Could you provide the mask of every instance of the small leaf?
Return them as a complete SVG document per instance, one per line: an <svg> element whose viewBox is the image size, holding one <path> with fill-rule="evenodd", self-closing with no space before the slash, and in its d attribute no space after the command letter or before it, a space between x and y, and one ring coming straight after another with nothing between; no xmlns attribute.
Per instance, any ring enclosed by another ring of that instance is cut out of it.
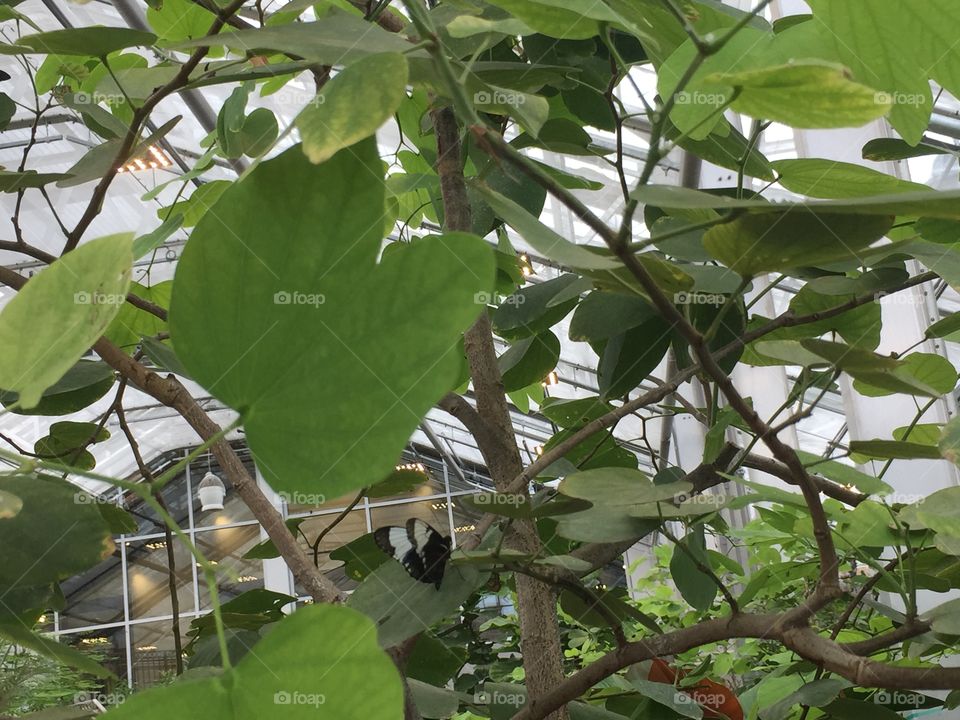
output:
<svg viewBox="0 0 960 720"><path fill-rule="evenodd" d="M301 112L296 121L303 140L303 150L312 163L320 164L337 152L371 135L395 113L404 98L408 75L407 60L402 54L386 53L365 58L347 67L326 84L310 106Z"/></svg>
<svg viewBox="0 0 960 720"><path fill-rule="evenodd" d="M17 40L19 45L29 48L33 53L103 57L122 49L137 46L150 46L156 42L156 36L151 33L124 27L112 27L93 26L58 30L23 36Z"/></svg>
<svg viewBox="0 0 960 720"><path fill-rule="evenodd" d="M711 577L699 569L696 561L706 567L710 566L709 558L706 553L703 531L701 527L699 530L691 532L681 541L689 552L685 552L678 546L674 547L670 568L671 575L681 595L695 610L706 611L711 607L719 589Z"/></svg>
<svg viewBox="0 0 960 720"><path fill-rule="evenodd" d="M37 273L0 312L0 388L20 393L20 406L28 410L38 404L44 391L57 382L104 332L125 301L132 263L130 235L115 235L85 243Z"/></svg>

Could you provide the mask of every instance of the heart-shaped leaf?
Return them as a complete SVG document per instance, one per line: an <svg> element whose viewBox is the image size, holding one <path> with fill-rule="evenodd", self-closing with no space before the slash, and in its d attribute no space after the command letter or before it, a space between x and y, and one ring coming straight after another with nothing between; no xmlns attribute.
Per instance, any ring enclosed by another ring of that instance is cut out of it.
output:
<svg viewBox="0 0 960 720"><path fill-rule="evenodd" d="M319 491L331 497L381 481L393 468L403 447L429 408L456 383L461 366L456 342L482 309L475 296L486 296L494 281L494 254L481 239L463 233L423 239L390 253L375 264L383 235L384 188L382 170L374 141L367 140L339 153L323 165L312 165L298 146L258 166L247 178L228 189L196 227L177 267L169 323L177 354L193 378L243 416L248 442L267 481L278 491Z"/></svg>

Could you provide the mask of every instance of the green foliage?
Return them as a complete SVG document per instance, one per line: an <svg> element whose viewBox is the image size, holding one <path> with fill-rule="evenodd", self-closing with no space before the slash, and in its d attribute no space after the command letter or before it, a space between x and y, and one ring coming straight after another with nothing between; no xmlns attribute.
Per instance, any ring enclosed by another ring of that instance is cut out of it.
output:
<svg viewBox="0 0 960 720"><path fill-rule="evenodd" d="M62 173L0 171L0 189L17 207L33 207L47 184L95 194L66 254L39 271L0 312L0 401L9 413L65 417L89 407L115 387L113 367L85 356L102 336L129 356L103 353L131 385L152 392L167 371L193 380L237 413L260 472L275 491L386 498L415 491L429 478L395 466L402 448L437 401L450 391L481 394L475 344L463 333L485 312L497 337L502 388L518 411L555 425L539 449L553 461L534 478L536 493L481 493L458 500L460 507L495 517L481 547L455 552L439 590L414 580L366 534L329 553L356 587L346 605L282 610L296 599L264 590L243 594L191 623L188 676L136 696L111 714L122 719L207 713L212 719L284 715L392 719L402 714L402 688L386 649L411 641L406 670L412 699L425 718L511 718L526 700L516 570L562 577L556 610L566 676L632 641L729 615L731 592L743 613L793 611L817 592L824 535L836 546L841 583L850 596L870 583L854 612L842 614L848 597L819 609L811 622L822 641L857 642L895 631L915 616L916 595L960 589L960 497L955 488L904 498L886 470L917 460L958 464L960 421L940 422L920 404L955 392L958 369L945 357L917 345L878 355L886 318L880 299L916 281L915 261L960 289L960 192L937 190L836 158L766 159L762 143L770 122L797 128L855 128L886 116L903 139L879 138L862 147L864 159L881 162L957 154L924 137L934 100L929 83L960 94L960 65L950 47L960 30L960 12L944 1L919 8L889 1L810 0L812 14L767 20L712 0L500 0L419 4L373 3L366 14L342 0L255 9L210 36L214 8L180 0L150 1L147 19L153 32L92 26L44 33L10 4L0 6L0 22L33 29L0 49L30 62L37 98L0 94L0 128L34 108L63 106L100 138ZM90 475L107 426L86 417L58 421L3 456L14 468L0 477L0 635L36 664L52 661L103 678L96 661L33 630L41 614L61 604L58 582L95 565L113 551L111 536L136 529L132 516L39 469ZM651 681L639 666L606 677L568 707L571 719L710 717L679 690L716 677L733 686L751 719L856 718L940 705L920 694L896 708L764 637L676 653L677 687ZM135 109L178 92L213 86L225 100L192 168L142 195L162 224L133 242L130 234L86 240L116 168L165 140L180 118L149 126ZM826 488L822 524L801 493L742 478L740 465L758 465L756 446L800 423L835 387L869 396L901 395L919 404L889 435L830 443L831 455L773 453L795 481L799 462ZM776 366L797 368L788 402L760 433L753 415L729 398L723 375ZM956 600L923 614L933 631L883 648L872 658L901 666L934 666L956 651ZM674 145L727 171L726 186L707 191L649 182ZM628 575L629 589L604 587L606 569L593 564L591 543L630 543L659 532L664 538ZM598 387L567 397L545 397L548 373L563 373L561 337L571 340ZM132 261L147 258L179 229L190 235L172 282L154 279L151 262L131 284ZM628 414L617 407L655 386L663 366L693 382ZM704 470L699 451L666 454L658 430L702 425ZM623 103L638 91L627 78L636 65L657 73L644 120ZM433 120L444 106L454 109L462 153L441 155ZM316 88L286 118L258 105L291 84ZM759 301L784 288L792 293L785 314L764 318ZM927 329L927 339L960 339L960 319L948 316ZM247 559L279 558L279 544L268 538L247 551ZM541 539L522 550L507 541L518 523ZM182 411L185 389L171 384L156 399ZM451 205L462 171L470 214ZM730 111L756 119L750 131L735 130ZM636 132L648 134L644 157L631 157ZM17 254L34 233L15 223ZM714 365L697 366L702 351L723 352ZM209 53L184 73L184 52ZM11 695L11 711L41 706ZM455 214L464 232L442 232ZM250 165L236 180L221 169ZM723 480L714 494L693 489ZM285 523L297 536L304 518Z"/></svg>

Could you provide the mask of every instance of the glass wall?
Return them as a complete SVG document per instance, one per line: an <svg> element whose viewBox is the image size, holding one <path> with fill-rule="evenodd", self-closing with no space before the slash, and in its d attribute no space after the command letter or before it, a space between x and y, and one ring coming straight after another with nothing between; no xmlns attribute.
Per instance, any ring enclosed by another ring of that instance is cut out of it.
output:
<svg viewBox="0 0 960 720"><path fill-rule="evenodd" d="M190 621L210 611L210 593L196 562L184 544L174 537L171 546L156 514L131 494L117 493L102 500L121 504L138 522L135 533L117 536L114 554L86 572L61 583L66 601L62 610L47 615L45 629L67 643L96 654L129 687L137 688L160 683L177 671L175 620L182 647L187 644ZM317 506L283 504L278 509L290 518L303 518L298 539L312 556L315 543L317 564L342 590L350 591L357 583L344 575L342 561L330 559L331 552L383 525L403 525L409 517L420 517L444 534L462 535L474 529L476 514L458 505L456 497L490 486L480 469L468 466L452 471L443 459L411 445L401 462L417 464L429 479L410 493L357 500L353 493ZM204 454L190 462L176 478L164 486L163 499L170 512L205 557L217 565L216 581L221 602L226 602L251 589L265 587L266 563L277 561L245 558L249 551L263 540L261 529L212 458ZM208 471L219 476L227 488L223 510L203 510L194 488ZM151 466L156 475L182 461L191 450L183 449L161 456ZM235 448L251 473L256 471L245 447ZM296 587L277 587L275 581L268 588L307 598Z"/></svg>

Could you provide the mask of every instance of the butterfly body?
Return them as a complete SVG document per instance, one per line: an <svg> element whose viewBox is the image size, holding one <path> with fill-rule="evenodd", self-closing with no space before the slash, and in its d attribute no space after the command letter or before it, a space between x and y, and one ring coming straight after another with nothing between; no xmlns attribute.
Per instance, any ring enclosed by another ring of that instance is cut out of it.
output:
<svg viewBox="0 0 960 720"><path fill-rule="evenodd" d="M451 548L451 537L442 535L426 522L417 518L410 518L404 527L396 526L387 526L376 529L373 534L375 541L382 551L401 563L411 577L418 581L434 585L439 591Z"/></svg>

